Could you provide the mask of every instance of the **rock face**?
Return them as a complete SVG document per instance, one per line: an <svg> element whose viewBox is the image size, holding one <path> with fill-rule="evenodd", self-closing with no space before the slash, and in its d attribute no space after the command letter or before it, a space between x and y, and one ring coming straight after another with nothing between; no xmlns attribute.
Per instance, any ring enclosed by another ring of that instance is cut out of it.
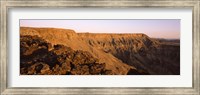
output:
<svg viewBox="0 0 200 95"><path fill-rule="evenodd" d="M50 28L36 28L20 27L20 34L21 35L20 42L20 74L60 74L83 75L97 75L101 74L110 75L114 74L115 75L145 75L149 74L160 75L176 75L180 74L180 44L174 44L168 41L149 38L146 34L103 34L81 33L76 34L73 30Z"/></svg>

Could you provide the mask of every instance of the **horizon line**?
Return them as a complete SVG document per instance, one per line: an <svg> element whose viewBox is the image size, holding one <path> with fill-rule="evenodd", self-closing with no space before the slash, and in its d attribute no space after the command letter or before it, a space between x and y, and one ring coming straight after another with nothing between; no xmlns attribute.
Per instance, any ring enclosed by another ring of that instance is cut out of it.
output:
<svg viewBox="0 0 200 95"><path fill-rule="evenodd" d="M101 33L97 32L93 33L94 32L86 32L80 31L76 31L73 29L64 28L58 27L36 27L24 26L20 26L20 28L47 28L51 29L49 28L57 29L70 30L71 30L78 34L87 34L85 33L92 34L142 34L146 35L151 38L156 39L167 39L180 40L180 38L165 38L159 37L161 38L157 37L151 37L148 35L147 34L138 32L139 33L132 33L128 32L122 33L114 33L104 32L106 33L102 32Z"/></svg>

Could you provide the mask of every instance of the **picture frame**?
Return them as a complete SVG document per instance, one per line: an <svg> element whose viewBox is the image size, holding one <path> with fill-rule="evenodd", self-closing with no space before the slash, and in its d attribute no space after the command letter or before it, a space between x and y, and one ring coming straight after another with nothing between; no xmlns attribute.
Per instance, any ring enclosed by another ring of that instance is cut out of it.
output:
<svg viewBox="0 0 200 95"><path fill-rule="evenodd" d="M124 95L126 94L141 95L145 95L149 94L151 95L158 94L181 95L185 94L190 95L200 95L200 81L199 77L200 73L200 64L199 66L200 60L199 50L200 48L200 31L199 27L200 17L200 0L150 0L152 1L146 0L91 0L86 0L88 1L80 0L75 1L71 0L33 0L29 1L19 0L0 0L1 12L1 20L0 27L1 25L0 42L0 51L1 55L0 59L1 83L0 81L1 94L3 95L18 94L22 95L33 94L73 94L77 95L82 94L103 94L101 95L120 94ZM8 12L10 8L20 8L70 8L77 7L81 8L86 7L90 7L107 8L105 7L114 8L128 7L135 8L139 8L143 7L148 8L154 7L152 8L192 8L193 12L192 11L193 22L192 20L193 36L192 40L193 45L192 58L192 73L193 71L192 77L192 81L193 87L152 87L148 88L144 87L92 87L78 87L74 88L70 87L44 87L46 88L40 87L35 88L29 87L25 88L15 87L8 87L8 75L7 70L8 72L9 52L9 48L8 41L9 43L8 34Z"/></svg>

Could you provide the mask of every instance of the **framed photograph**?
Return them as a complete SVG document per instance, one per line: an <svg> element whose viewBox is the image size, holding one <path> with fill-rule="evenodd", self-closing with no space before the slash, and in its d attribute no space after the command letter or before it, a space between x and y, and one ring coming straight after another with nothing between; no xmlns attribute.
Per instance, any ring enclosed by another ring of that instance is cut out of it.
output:
<svg viewBox="0 0 200 95"><path fill-rule="evenodd" d="M176 0L172 1L168 0L130 0L91 0L87 1L79 0L74 1L70 0L34 0L30 1L16 0L1 0L1 32L0 41L1 47L0 51L1 55L0 59L1 81L1 95L20 94L20 95L39 94L89 94L98 94L102 95L109 94L120 94L124 95L128 94L155 95L165 94L174 95L200 95L200 82L199 78L200 58L200 39L199 29L200 7L200 0Z"/></svg>

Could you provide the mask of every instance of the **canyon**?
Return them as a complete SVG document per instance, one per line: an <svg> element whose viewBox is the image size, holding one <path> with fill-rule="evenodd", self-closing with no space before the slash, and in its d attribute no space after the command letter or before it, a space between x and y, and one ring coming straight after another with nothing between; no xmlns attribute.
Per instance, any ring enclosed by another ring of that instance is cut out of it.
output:
<svg viewBox="0 0 200 95"><path fill-rule="evenodd" d="M163 39L159 39L151 38L144 34L140 33L125 34L103 33L77 33L73 30L69 29L51 28L42 28L24 27L20 27L20 74L25 75L180 75L180 41L178 40L175 41Z"/></svg>

